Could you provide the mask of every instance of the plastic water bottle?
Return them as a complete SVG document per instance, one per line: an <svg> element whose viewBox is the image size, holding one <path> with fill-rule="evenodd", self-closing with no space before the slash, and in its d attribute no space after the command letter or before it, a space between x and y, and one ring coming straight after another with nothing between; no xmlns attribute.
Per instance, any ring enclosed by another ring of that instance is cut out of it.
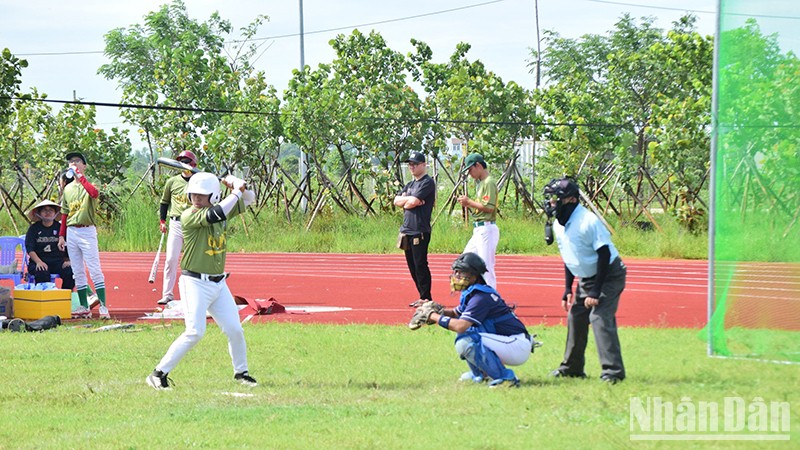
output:
<svg viewBox="0 0 800 450"><path fill-rule="evenodd" d="M65 174L66 178L71 179L73 178L75 174L74 169L70 167L66 172Z"/></svg>

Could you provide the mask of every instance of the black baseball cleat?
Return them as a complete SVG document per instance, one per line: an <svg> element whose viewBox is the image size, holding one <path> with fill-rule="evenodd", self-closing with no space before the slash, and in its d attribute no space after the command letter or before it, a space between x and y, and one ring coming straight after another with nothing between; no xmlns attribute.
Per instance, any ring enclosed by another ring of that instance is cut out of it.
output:
<svg viewBox="0 0 800 450"><path fill-rule="evenodd" d="M154 370L146 379L146 383L150 386L157 390L170 390L174 383L171 378L169 378L167 373L163 373L162 371L158 370Z"/></svg>
<svg viewBox="0 0 800 450"><path fill-rule="evenodd" d="M246 371L239 373L234 374L234 380L246 386L254 387L258 385L257 381L251 376L248 371Z"/></svg>
<svg viewBox="0 0 800 450"><path fill-rule="evenodd" d="M585 373L582 372L578 374L568 373L564 372L559 369L556 369L549 374L550 377L559 378L579 378L583 379L587 377Z"/></svg>
<svg viewBox="0 0 800 450"><path fill-rule="evenodd" d="M600 377L602 381L609 384L614 385L623 381L623 379L621 378L610 375L603 375Z"/></svg>

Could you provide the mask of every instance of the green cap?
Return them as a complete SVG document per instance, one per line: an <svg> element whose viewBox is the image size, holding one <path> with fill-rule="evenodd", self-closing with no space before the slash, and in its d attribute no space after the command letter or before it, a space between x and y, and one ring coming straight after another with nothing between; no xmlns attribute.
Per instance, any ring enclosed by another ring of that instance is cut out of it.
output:
<svg viewBox="0 0 800 450"><path fill-rule="evenodd" d="M484 167L486 167L486 163L482 155L476 153L472 153L467 156L465 160L463 172L468 171L474 164L480 163Z"/></svg>

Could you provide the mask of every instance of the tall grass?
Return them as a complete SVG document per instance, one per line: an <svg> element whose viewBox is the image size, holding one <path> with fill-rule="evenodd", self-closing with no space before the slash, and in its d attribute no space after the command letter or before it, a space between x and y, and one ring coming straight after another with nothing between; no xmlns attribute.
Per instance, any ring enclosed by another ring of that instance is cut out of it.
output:
<svg viewBox="0 0 800 450"><path fill-rule="evenodd" d="M565 331L564 327L532 327L546 344L515 372L523 380L520 389L493 389L456 381L467 366L454 354L452 334L431 326L411 333L405 326L349 325L345 326L280 323L245 324L250 370L262 385L252 389L234 384L225 339L216 326L210 326L205 338L170 375L175 381L174 391L158 392L145 385L144 379L184 327L179 323L161 330L138 324L135 333L118 332L92 333L66 326L43 333L0 333L5 377L0 395L0 447L7 448L341 448L563 448L612 449L629 447L664 448L670 443L630 442L629 398L661 397L676 404L686 398L696 401L722 402L725 397L789 402L795 416L800 409L800 398L796 393L797 367L748 361L716 359L705 357L705 343L697 338L697 330L622 328L620 334L629 378L617 386L608 386L598 380L599 370L594 347L587 349L587 380L559 380L546 376L561 360ZM703 442L703 447L766 448L780 444L752 442ZM791 441L800 440L800 427L792 420Z"/></svg>
<svg viewBox="0 0 800 450"><path fill-rule="evenodd" d="M324 252L347 253L388 253L400 251L395 248L399 226L402 222L402 211L386 212L373 216L347 215L327 205L311 221L311 214L294 213L289 223L283 212L267 209L260 211L257 217L249 213L231 220L228 244L231 252ZM673 221L665 218L661 226L663 231L642 231L634 227L626 227L611 219L611 224L615 231L614 242L624 256L638 257L703 259L707 257L707 238L706 234L694 235L682 229ZM124 213L110 226L100 227L99 240L101 249L116 251L154 251L160 238L158 227L158 199L138 194L126 202ZM500 240L497 250L499 254L557 255L556 245L546 246L543 236L544 219L510 211L499 218ZM435 211L430 253L461 253L473 230L470 222L465 222L458 209L451 215Z"/></svg>

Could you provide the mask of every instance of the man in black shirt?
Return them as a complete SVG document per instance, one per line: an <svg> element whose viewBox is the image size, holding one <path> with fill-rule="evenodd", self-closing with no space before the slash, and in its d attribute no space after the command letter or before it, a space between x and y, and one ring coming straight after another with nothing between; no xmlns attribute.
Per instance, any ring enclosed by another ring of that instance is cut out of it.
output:
<svg viewBox="0 0 800 450"><path fill-rule="evenodd" d="M58 248L60 223L54 219L60 211L60 205L45 199L29 211L28 217L32 223L26 233L25 244L29 256L28 273L34 275L36 283L50 282L51 274L58 274L62 280L61 289L73 290L75 284L68 254Z"/></svg>
<svg viewBox="0 0 800 450"><path fill-rule="evenodd" d="M431 293L431 275L427 260L428 248L431 235L431 216L435 200L436 186L432 178L426 173L427 169L425 156L420 152L412 152L405 161L414 179L406 185L394 200L394 205L404 209L404 219L399 231L400 235L398 246L404 250L408 267L419 294L419 299L426 300L432 300Z"/></svg>

